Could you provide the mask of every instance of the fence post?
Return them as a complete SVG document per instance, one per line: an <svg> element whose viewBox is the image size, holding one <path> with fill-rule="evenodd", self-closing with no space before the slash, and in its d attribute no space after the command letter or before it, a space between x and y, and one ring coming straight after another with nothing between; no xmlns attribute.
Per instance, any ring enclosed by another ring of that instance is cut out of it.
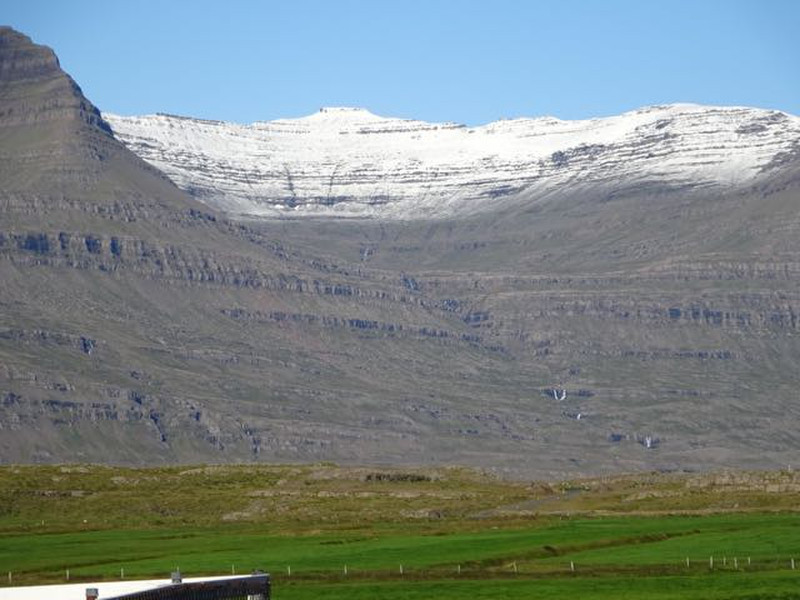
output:
<svg viewBox="0 0 800 600"><path fill-rule="evenodd" d="M291 577L291 565L287 566L287 574L290 578Z"/></svg>
<svg viewBox="0 0 800 600"><path fill-rule="evenodd" d="M403 566L401 563L399 566L399 572L402 577L403 573Z"/></svg>
<svg viewBox="0 0 800 600"><path fill-rule="evenodd" d="M570 561L570 566L571 572L573 572L575 571L574 562L575 561Z"/></svg>
<svg viewBox="0 0 800 600"><path fill-rule="evenodd" d="M66 580L69 581L70 577L69 569L66 569Z"/></svg>
<svg viewBox="0 0 800 600"><path fill-rule="evenodd" d="M685 560L686 567L689 568L690 566L690 560L688 556L687 556Z"/></svg>
<svg viewBox="0 0 800 600"><path fill-rule="evenodd" d="M714 564L713 560L713 556L710 556L709 561L709 568L712 569L713 569L713 564Z"/></svg>

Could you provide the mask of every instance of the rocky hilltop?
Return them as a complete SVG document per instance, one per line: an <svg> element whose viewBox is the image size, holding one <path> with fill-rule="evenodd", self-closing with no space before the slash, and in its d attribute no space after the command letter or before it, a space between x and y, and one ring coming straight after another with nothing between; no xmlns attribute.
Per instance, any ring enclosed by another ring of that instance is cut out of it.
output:
<svg viewBox="0 0 800 600"><path fill-rule="evenodd" d="M315 215L408 219L461 217L471 213L490 211L515 200L523 204L575 185L612 186L653 185L731 190L770 175L800 140L800 118L777 111L691 105L653 106L614 117L568 122L550 117L501 121L473 128L447 123L442 124L380 117L360 108L324 108L308 117L242 125L166 115L127 117L105 114L116 135L136 153L171 177L179 186L210 205L240 215L258 216Z"/></svg>
<svg viewBox="0 0 800 600"><path fill-rule="evenodd" d="M245 135L230 135L226 170L220 168L219 135L234 126L167 117L141 118L173 126L177 137L207 130L210 141L168 142L177 158L164 167L112 117L99 112L60 68L53 52L8 28L1 28L0 50L0 460L7 462L93 461L138 464L189 462L280 461L471 464L528 476L654 469L784 466L798 454L800 263L800 163L794 117L767 111L681 106L654 108L617 118L631 125L594 154L569 151L582 143L553 146L512 173L506 159L479 171L468 155L458 175L430 177L431 162L420 162L418 182L408 171L391 171L373 152L379 139L468 139L539 130L546 140L576 124L506 122L478 130L380 119L353 110L251 127L273 131L265 163L237 150ZM372 134L331 134L331 138L365 140L342 145L343 178L319 167L321 160L338 160L331 141L310 144L302 157L296 138L323 125L330 132L368 126ZM263 209L273 215L373 214L371 219L242 219ZM377 168L391 193L383 204L364 201L376 195ZM256 181L246 164L261 173L283 163L290 168ZM642 153L641 139L652 133L655 160ZM434 152L452 172L459 165L452 154ZM239 195L245 178L257 190L285 190ZM154 148L168 143L167 133L152 136ZM398 151L394 165L409 159ZM516 132L489 134L492 127Z"/></svg>

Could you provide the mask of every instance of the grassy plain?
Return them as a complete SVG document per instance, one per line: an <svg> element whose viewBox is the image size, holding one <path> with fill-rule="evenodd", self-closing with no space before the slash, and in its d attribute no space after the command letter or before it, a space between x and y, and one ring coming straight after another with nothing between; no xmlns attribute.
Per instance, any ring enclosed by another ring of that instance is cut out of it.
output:
<svg viewBox="0 0 800 600"><path fill-rule="evenodd" d="M424 469L342 468L332 465L128 469L92 466L0 468L0 573L10 572L13 585L64 582L68 568L71 580L161 577L178 567L186 576L267 569L273 576L275 598L612 598L800 598L800 479L793 473L648 474L553 483L506 481L465 469Z"/></svg>

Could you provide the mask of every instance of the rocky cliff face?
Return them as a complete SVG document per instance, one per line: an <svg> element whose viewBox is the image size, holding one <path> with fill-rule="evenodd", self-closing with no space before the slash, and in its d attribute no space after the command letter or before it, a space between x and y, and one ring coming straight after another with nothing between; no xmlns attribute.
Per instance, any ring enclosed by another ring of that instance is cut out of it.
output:
<svg viewBox="0 0 800 600"><path fill-rule="evenodd" d="M105 114L116 134L137 154L169 175L178 185L210 205L237 214L253 216L317 215L411 219L460 217L475 212L492 211L515 200L523 204L575 185L630 187L650 186L734 189L772 171L780 157L799 145L800 119L778 111L691 105L652 106L611 118L571 121L548 118L507 120L472 128L449 123L440 124L380 117L358 108L325 108L308 117L242 125L163 115L128 117Z"/></svg>
<svg viewBox="0 0 800 600"><path fill-rule="evenodd" d="M463 463L534 475L649 469L780 466L792 460L800 444L795 423L800 302L800 160L791 148L775 153L786 131L772 121L740 141L744 152L761 157L730 186L720 179L697 180L697 170L682 178L677 153L661 172L622 182L578 157L557 158L572 182L542 196L531 186L507 196L484 194L511 173L499 167L463 188L487 205L443 219L233 219L196 199L239 189L215 167L203 174L207 192L188 195L118 141L48 51L6 28L1 31L0 100L0 461L90 461L126 463L331 460L352 462ZM369 118L373 132L358 139L385 139L389 136L491 135ZM307 174L295 180L296 206L314 206L317 162L309 161ZM377 183L368 169L349 173L351 197ZM681 128L710 109L669 107ZM413 199L414 179L407 174L390 186ZM695 156L706 155L718 173L724 152L709 147ZM363 114L333 114L347 131ZM763 112L734 111L737 128ZM438 199L452 183L424 180Z"/></svg>
<svg viewBox="0 0 800 600"><path fill-rule="evenodd" d="M3 74L2 91L3 107L0 113L4 129L23 126L38 125L49 122L80 122L100 129L110 136L111 131L108 125L102 118L98 109L85 99L78 85L61 70L55 53L47 47L32 44L29 38L8 27L0 27L0 68Z"/></svg>

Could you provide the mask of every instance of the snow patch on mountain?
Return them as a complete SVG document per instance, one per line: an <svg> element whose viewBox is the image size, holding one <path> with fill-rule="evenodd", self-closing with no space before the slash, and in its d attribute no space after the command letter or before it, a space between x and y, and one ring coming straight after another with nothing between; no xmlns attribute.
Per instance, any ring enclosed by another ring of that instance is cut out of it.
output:
<svg viewBox="0 0 800 600"><path fill-rule="evenodd" d="M234 214L251 216L312 215L400 218L438 217L490 209L505 198L525 192L525 199L578 184L621 186L647 184L735 187L756 179L778 155L800 146L800 118L778 111L747 108L675 104L648 107L613 117L571 121L548 117L504 120L477 127L382 117L360 108L330 107L302 118L257 122L247 125L160 114L128 117L104 114L117 136L135 152L170 176L177 185L209 204Z"/></svg>

